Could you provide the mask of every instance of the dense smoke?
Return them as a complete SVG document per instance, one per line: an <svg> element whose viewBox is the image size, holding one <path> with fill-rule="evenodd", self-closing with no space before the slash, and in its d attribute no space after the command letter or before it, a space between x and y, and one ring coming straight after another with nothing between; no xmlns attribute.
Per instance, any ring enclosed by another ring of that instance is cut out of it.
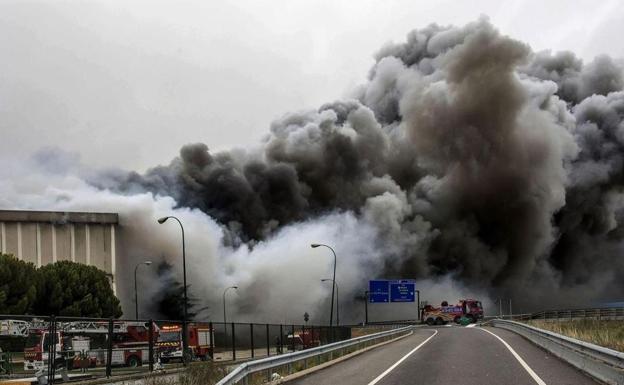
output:
<svg viewBox="0 0 624 385"><path fill-rule="evenodd" d="M586 65L572 53L532 52L527 45L501 34L484 18L463 27L431 26L411 32L404 43L386 45L377 54L367 83L354 90L352 99L329 103L316 110L288 114L272 123L269 134L257 148L211 153L204 143L186 145L169 165L156 167L145 173L110 171L85 176L94 193L108 197L107 209L122 212L127 228L137 225L129 248L147 254L165 250L168 259L175 255L175 236L147 240L152 232L132 222L139 209L126 202L131 198L159 208L143 213L152 221L155 215L176 209L197 226L188 244L195 242L192 277L207 294L207 304L217 304L224 286L237 282L241 295L232 300L239 317L259 315L297 318L303 311L323 305L328 288L321 287L317 280L328 274L330 261L318 263L326 255L308 248L310 242L324 242L335 246L340 255L339 272L341 296L351 314L349 321L359 320L353 298L365 288L366 280L375 276L415 278L431 289L425 299L436 300L472 295L511 299L524 311L566 306L581 306L617 298L623 291L624 262L619 256L624 234L619 224L624 220L624 91L624 74L621 63L604 55ZM63 207L82 206L73 195ZM302 290L293 294L293 285Z"/></svg>

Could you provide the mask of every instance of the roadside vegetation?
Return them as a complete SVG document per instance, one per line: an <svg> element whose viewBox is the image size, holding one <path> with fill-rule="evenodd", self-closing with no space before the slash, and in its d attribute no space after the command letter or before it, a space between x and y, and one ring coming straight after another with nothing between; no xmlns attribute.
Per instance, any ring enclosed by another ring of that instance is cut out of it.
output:
<svg viewBox="0 0 624 385"><path fill-rule="evenodd" d="M227 367L220 365L216 365L209 362L203 363L195 363L190 365L187 370L183 371L177 376L162 376L158 374L149 375L145 378L144 385L210 385L215 384L227 374Z"/></svg>
<svg viewBox="0 0 624 385"><path fill-rule="evenodd" d="M535 320L530 320L527 323L533 326L587 342L619 351L624 353L624 321L610 320L574 320L555 322L551 321Z"/></svg>
<svg viewBox="0 0 624 385"><path fill-rule="evenodd" d="M69 261L60 261L37 268L34 264L20 260L11 255L0 254L0 314L9 315L48 315L86 317L120 317L122 313L120 303L114 294L106 272L95 267Z"/></svg>

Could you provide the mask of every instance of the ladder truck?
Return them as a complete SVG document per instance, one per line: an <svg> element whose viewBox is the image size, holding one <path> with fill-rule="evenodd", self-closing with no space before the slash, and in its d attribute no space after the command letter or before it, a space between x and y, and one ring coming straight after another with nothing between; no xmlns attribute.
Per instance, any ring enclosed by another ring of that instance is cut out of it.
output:
<svg viewBox="0 0 624 385"><path fill-rule="evenodd" d="M55 346L50 350L52 341L48 322L34 322L29 326L24 354L24 370L40 370L48 364L50 351L54 350L55 360L65 361L69 370L75 367L84 368L105 365L107 360L108 330L108 321L78 321L74 322L60 322L56 324ZM149 326L141 322L129 322L115 321L113 325L112 352L111 365L124 365L132 367L139 366L149 358ZM158 329L154 324L152 340L157 341Z"/></svg>

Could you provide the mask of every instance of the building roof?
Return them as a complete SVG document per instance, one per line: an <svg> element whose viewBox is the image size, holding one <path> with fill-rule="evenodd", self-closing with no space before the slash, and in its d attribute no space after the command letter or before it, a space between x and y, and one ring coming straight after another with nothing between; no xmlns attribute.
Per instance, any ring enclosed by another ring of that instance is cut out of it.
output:
<svg viewBox="0 0 624 385"><path fill-rule="evenodd" d="M63 224L118 224L119 220L117 213L78 212L39 211L9 210L0 210L0 222L31 222Z"/></svg>

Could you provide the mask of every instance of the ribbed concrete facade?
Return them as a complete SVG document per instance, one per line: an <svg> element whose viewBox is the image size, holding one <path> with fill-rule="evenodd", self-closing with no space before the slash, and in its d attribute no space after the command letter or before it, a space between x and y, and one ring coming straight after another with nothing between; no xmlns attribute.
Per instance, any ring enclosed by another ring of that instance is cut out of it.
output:
<svg viewBox="0 0 624 385"><path fill-rule="evenodd" d="M109 274L113 288L116 292L115 278L116 274L116 234L118 223L118 215L113 213L50 212L42 211L26 211L0 210L0 249L2 253L11 254L22 260L31 262L38 267L50 263L63 260L68 260L98 267Z"/></svg>

